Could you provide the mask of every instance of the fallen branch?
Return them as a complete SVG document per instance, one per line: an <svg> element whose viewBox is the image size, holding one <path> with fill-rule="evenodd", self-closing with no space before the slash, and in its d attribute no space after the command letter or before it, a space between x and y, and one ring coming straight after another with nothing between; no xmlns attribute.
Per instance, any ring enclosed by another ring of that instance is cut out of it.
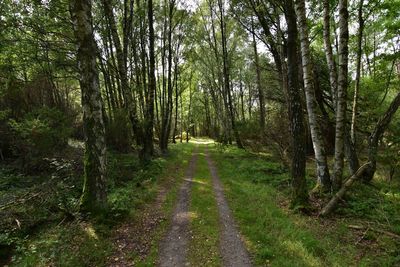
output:
<svg viewBox="0 0 400 267"><path fill-rule="evenodd" d="M365 229L379 233L384 234L391 237L398 239L400 239L400 235L398 235L394 233L384 230L383 230L372 228L368 226L368 227L356 225L349 225L346 227L353 229L359 230L363 230Z"/></svg>
<svg viewBox="0 0 400 267"><path fill-rule="evenodd" d="M339 201L345 194L349 189L355 181L359 179L367 168L371 165L371 162L367 162L358 169L354 175L347 179L341 188L331 199L328 203L322 210L319 215L321 216L325 216L331 213L333 210L337 205Z"/></svg>
<svg viewBox="0 0 400 267"><path fill-rule="evenodd" d="M5 205L0 206L0 211L4 210L12 206L19 205L19 204L23 204L28 201L41 195L41 193L34 193L31 195L31 192L29 192L25 194L17 199L14 200L10 202L5 204ZM27 197L29 194L30 196L28 197Z"/></svg>

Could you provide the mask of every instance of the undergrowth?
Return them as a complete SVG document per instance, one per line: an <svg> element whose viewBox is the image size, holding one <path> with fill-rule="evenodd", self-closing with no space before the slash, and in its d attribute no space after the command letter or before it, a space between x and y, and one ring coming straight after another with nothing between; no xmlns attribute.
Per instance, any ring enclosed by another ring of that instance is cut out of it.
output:
<svg viewBox="0 0 400 267"><path fill-rule="evenodd" d="M217 145L210 150L219 170L220 177L224 185L226 194L231 208L257 265L264 266L347 266L351 265L364 266L392 266L400 264L398 253L400 246L399 240L376 230L382 230L397 234L399 225L400 213L399 185L394 183L390 185L382 181L375 182L371 185L356 184L354 189L346 197L341 206L332 217L325 219L320 219L314 216L298 214L289 209L290 188L289 172L272 155L265 153L253 153L238 149L232 146L221 147ZM307 173L307 183L310 190L315 183L313 173ZM307 169L313 170L311 166ZM355 229L350 227L356 225Z"/></svg>
<svg viewBox="0 0 400 267"><path fill-rule="evenodd" d="M165 158L154 159L151 163L145 166L141 166L138 157L132 153L122 154L109 151L108 158L107 180L108 184L108 213L94 217L83 216L79 213L78 204L82 186L81 167L75 168L72 163L65 159L57 159L53 160L58 167L46 174L35 176L27 176L5 166L0 169L1 175L5 177L0 182L0 205L10 205L0 211L0 222L2 229L0 236L0 265L7 263L12 266L106 266L108 257L113 253L113 245L111 239L112 229L118 225L139 215L143 204L149 202L155 198L159 182L168 166L172 164L183 164L188 153L179 153L181 146L172 146L170 154Z"/></svg>

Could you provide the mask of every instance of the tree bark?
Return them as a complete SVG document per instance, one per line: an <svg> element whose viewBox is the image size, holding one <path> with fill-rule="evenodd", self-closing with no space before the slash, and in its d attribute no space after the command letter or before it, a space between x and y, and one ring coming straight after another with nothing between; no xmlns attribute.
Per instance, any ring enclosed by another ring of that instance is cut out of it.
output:
<svg viewBox="0 0 400 267"><path fill-rule="evenodd" d="M143 150L142 148L141 156L142 160L146 162L150 160L154 153L153 138L154 112L154 97L156 89L155 64L155 53L154 49L155 37L153 25L154 18L153 17L153 0L148 0L148 16L149 38L149 68L148 87L148 91L146 95L146 108L144 124L144 128L145 132Z"/></svg>
<svg viewBox="0 0 400 267"><path fill-rule="evenodd" d="M126 57L128 44L124 43L122 47L118 32L114 14L110 0L103 0L104 11L107 18L109 22L110 29L112 37L114 43L117 56L117 63L119 76L121 83L124 100L124 108L128 113L136 139L137 145L142 145L142 129L140 129L138 120L136 112L136 104L133 98L131 90L129 83L127 69L127 59ZM129 42L128 34L124 32L124 42Z"/></svg>
<svg viewBox="0 0 400 267"><path fill-rule="evenodd" d="M80 84L82 95L83 118L85 142L84 169L84 179L83 190L81 200L81 208L85 211L95 212L103 210L106 206L107 202L106 185L106 155L105 132L102 110L102 104L97 65L96 61L97 47L93 36L92 13L92 4L90 0L71 0L70 5L72 20L74 24L74 32L78 47L77 55L80 78Z"/></svg>
<svg viewBox="0 0 400 267"><path fill-rule="evenodd" d="M340 30L339 43L339 68L338 85L337 96L336 119L335 149L335 154L334 173L332 181L333 189L335 190L339 190L342 184L342 180L344 161L344 144L346 125L346 104L348 81L348 42L349 38L348 25L348 0L339 0L339 26Z"/></svg>
<svg viewBox="0 0 400 267"><path fill-rule="evenodd" d="M351 126L350 133L351 140L354 145L356 144L356 139L355 135L356 127L356 119L358 107L358 102L361 73L361 68L362 46L362 42L364 26L363 9L363 1L365 0L360 0L358 10L358 18L359 26L357 38L357 47L356 70L355 85L353 101L352 116Z"/></svg>
<svg viewBox="0 0 400 267"><path fill-rule="evenodd" d="M379 120L374 130L370 136L368 140L368 159L371 163L364 176L363 177L363 181L369 182L372 180L376 170L376 165L378 149L379 141L382 137L386 129L390 123L394 115L397 111L400 105L400 91L398 93L391 103L389 107L383 116Z"/></svg>
<svg viewBox="0 0 400 267"><path fill-rule="evenodd" d="M293 0L286 0L285 3L286 10L285 15L288 27L287 50L287 67L288 86L287 99L290 124L292 149L291 177L293 194L292 197L292 207L304 206L307 202L308 199L306 186L305 173L306 158L305 147L306 142L305 135L305 130L303 113L301 101L301 92L298 79L298 70L297 35L296 16L293 4Z"/></svg>
<svg viewBox="0 0 400 267"><path fill-rule="evenodd" d="M321 130L318 120L318 112L313 79L313 74L308 33L305 4L304 0L295 0L296 13L298 18L298 23L300 35L301 51L304 84L305 88L306 102L311 135L317 166L317 172L318 186L320 186L323 191L330 191L331 187L331 183L330 178L326 152Z"/></svg>
<svg viewBox="0 0 400 267"><path fill-rule="evenodd" d="M320 216L326 216L330 214L334 209L337 205L339 201L340 201L356 180L360 179L360 178L367 170L370 167L371 163L369 162L360 167L351 177L346 180L346 181L340 189L332 198L328 203L322 210L320 213Z"/></svg>
<svg viewBox="0 0 400 267"><path fill-rule="evenodd" d="M232 93L230 87L230 78L227 46L226 27L225 18L225 14L222 0L218 0L220 15L221 34L223 61L223 67L224 85L225 93L227 97L228 103L228 110L231 124L231 128L233 132L237 147L242 149L244 148L240 138L239 133L237 129L233 110Z"/></svg>
<svg viewBox="0 0 400 267"><path fill-rule="evenodd" d="M265 110L264 95L263 90L261 84L261 72L259 62L259 57L258 53L256 40L254 30L254 23L252 22L253 31L252 36L254 55L255 65L256 71L257 85L259 102L260 110L260 125L262 136L264 135L265 127Z"/></svg>
<svg viewBox="0 0 400 267"><path fill-rule="evenodd" d="M335 61L333 56L333 52L331 43L330 24L330 0L324 0L323 5L323 34L325 53L328 66L329 70L329 76L331 91L332 100L334 108L336 111L337 95L337 70Z"/></svg>

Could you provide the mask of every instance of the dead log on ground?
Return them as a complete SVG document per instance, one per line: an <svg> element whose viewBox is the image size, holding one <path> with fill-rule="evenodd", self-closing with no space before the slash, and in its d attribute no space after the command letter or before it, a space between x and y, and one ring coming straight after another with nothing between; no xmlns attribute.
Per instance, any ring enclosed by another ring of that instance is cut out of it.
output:
<svg viewBox="0 0 400 267"><path fill-rule="evenodd" d="M371 164L371 162L367 162L358 169L355 174L348 178L342 186L340 190L334 195L328 203L322 210L320 213L320 216L325 216L331 213L333 210L337 205L339 201L345 194L350 188L356 180L357 180L362 176L364 172Z"/></svg>

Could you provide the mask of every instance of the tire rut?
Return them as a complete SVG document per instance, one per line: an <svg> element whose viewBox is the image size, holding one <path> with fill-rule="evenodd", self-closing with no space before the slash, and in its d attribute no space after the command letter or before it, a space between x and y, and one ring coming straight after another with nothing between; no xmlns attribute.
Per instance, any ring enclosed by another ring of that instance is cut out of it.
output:
<svg viewBox="0 0 400 267"><path fill-rule="evenodd" d="M196 168L196 164L198 156L197 147L194 151L187 170L183 184L180 189L178 197L178 201L175 207L170 228L165 237L161 242L159 256L159 266L164 267L173 267L187 266L189 265L186 258L189 240L189 232L190 216L189 212L190 204L190 198L193 176Z"/></svg>
<svg viewBox="0 0 400 267"><path fill-rule="evenodd" d="M235 223L232 213L224 196L223 187L221 183L215 166L208 152L208 147L205 151L206 158L211 175L213 186L218 208L220 225L220 251L223 261L223 265L229 267L250 267L252 266L250 258L246 248Z"/></svg>

